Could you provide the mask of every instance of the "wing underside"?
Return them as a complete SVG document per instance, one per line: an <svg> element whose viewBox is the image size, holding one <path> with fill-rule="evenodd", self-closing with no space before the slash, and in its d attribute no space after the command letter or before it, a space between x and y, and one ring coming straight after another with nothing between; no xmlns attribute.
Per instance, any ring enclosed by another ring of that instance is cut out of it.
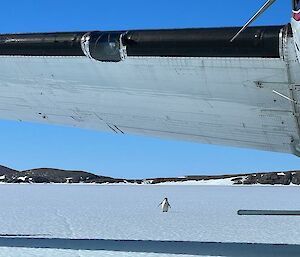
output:
<svg viewBox="0 0 300 257"><path fill-rule="evenodd" d="M252 27L233 43L229 40L239 28L135 31L107 32L92 32L0 35L0 118L24 121L42 122L108 131L119 134L134 133L200 142L283 152L293 152L293 142L299 138L299 132L294 102L274 93L291 96L291 85L296 85L290 73L293 68L289 66L282 50L292 51L292 37L288 37L283 47L282 35L287 28L280 27Z"/></svg>

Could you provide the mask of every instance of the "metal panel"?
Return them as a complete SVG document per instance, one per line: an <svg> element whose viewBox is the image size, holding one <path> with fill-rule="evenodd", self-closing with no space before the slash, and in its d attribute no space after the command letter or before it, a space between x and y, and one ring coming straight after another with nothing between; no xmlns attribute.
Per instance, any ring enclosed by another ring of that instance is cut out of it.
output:
<svg viewBox="0 0 300 257"><path fill-rule="evenodd" d="M291 138L299 138L291 102L273 93L274 88L283 94L289 94L287 67L283 59L251 58L198 58L128 57L125 62L113 63L104 63L83 57L33 57L1 56L0 61L0 118L48 123L111 131L111 127L115 126L123 132L166 137L213 144L219 144L284 152L291 152Z"/></svg>

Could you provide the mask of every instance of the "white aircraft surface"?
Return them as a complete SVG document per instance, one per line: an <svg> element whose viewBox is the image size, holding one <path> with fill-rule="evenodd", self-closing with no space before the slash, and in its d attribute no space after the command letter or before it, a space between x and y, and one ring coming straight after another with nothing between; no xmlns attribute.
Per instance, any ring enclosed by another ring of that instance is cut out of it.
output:
<svg viewBox="0 0 300 257"><path fill-rule="evenodd" d="M290 24L283 26L247 27L250 23L275 1L269 0L257 14L245 25L245 30L237 34L240 28L221 28L109 31L20 34L0 34L0 115L1 119L49 123L121 133L132 133L188 140L204 143L234 146L289 153L300 155L300 115L298 102L300 97L300 51L300 27L299 0L293 1L293 16Z"/></svg>

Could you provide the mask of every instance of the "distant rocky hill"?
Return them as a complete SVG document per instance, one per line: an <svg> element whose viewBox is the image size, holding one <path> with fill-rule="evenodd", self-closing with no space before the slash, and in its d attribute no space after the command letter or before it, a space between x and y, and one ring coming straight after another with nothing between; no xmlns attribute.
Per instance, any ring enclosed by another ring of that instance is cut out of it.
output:
<svg viewBox="0 0 300 257"><path fill-rule="evenodd" d="M13 174L17 172L17 170L11 169L7 167L3 166L0 165L0 176L5 175Z"/></svg>
<svg viewBox="0 0 300 257"><path fill-rule="evenodd" d="M234 185L300 185L300 171L274 172L253 173L229 175L205 176L190 176L167 178L137 179L127 179L115 178L104 176L95 175L95 174L83 171L74 171L58 169L45 168L33 169L21 171L16 170L0 165L0 182L5 183L85 183L108 184L116 183L139 184L179 184L190 183L199 184Z"/></svg>
<svg viewBox="0 0 300 257"><path fill-rule="evenodd" d="M124 180L117 179L109 177L100 176L90 173L83 171L72 171L57 169L46 168L34 169L19 171L8 168L4 166L0 166L0 182L9 183L114 183L123 182Z"/></svg>
<svg viewBox="0 0 300 257"><path fill-rule="evenodd" d="M208 176L188 176L177 178L157 178L149 180L148 179L149 183L154 184L181 182L199 182L199 184L215 184L213 183L206 183L213 181L216 185L220 184L233 185L256 185L254 184L261 185L300 185L300 171L288 171L286 172L272 172L256 173L238 174L230 175ZM222 181L225 183L217 183Z"/></svg>

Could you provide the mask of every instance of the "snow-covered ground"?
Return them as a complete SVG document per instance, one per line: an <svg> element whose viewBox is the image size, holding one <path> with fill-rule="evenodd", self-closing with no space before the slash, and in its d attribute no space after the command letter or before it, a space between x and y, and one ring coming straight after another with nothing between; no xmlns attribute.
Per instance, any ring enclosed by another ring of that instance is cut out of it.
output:
<svg viewBox="0 0 300 257"><path fill-rule="evenodd" d="M0 235L0 256L115 256L130 256L134 257L145 256L174 256L178 253L185 253L199 256L200 252L199 247L211 247L216 249L224 247L245 247L244 243L281 244L300 244L300 217L237 216L238 209L275 209L300 210L300 187L268 186L189 186L145 185L139 186L75 185L0 184ZM167 196L172 207L170 212L163 214L157 206ZM205 242L215 242L214 245L205 245ZM79 241L69 239L84 239ZM239 256L253 256L245 254ZM86 239L98 239L92 241ZM25 237L21 235L32 235ZM215 254L210 256L219 256Z"/></svg>
<svg viewBox="0 0 300 257"><path fill-rule="evenodd" d="M164 186L169 185L174 185L178 186L185 185L200 185L198 186L204 185L217 186L215 185L221 186L219 185L226 186L232 186L234 185L234 181L231 180L235 177L231 178L219 179L201 180L192 180L177 182L163 182L156 185L160 185ZM242 178L243 178L243 176L239 176Z"/></svg>

